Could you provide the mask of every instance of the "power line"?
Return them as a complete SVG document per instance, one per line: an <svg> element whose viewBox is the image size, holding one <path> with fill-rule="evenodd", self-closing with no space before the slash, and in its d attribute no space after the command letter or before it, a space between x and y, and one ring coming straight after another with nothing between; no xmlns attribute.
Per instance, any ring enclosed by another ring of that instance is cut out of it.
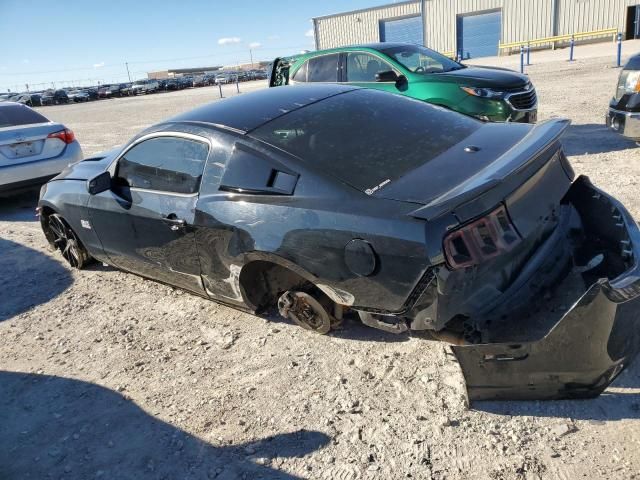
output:
<svg viewBox="0 0 640 480"><path fill-rule="evenodd" d="M23 76L56 73L62 73L74 71L106 69L111 68L120 68L120 64L109 64L98 67L74 67L62 69L37 71L15 72L4 73L0 72L0 76ZM223 54L216 54L175 58L169 59L144 60L132 61L126 62L130 65L152 64L153 63L166 63L197 59L210 58L246 53L249 50L238 50L226 52ZM299 49L304 49L308 46L269 47L261 47L260 51L286 50Z"/></svg>

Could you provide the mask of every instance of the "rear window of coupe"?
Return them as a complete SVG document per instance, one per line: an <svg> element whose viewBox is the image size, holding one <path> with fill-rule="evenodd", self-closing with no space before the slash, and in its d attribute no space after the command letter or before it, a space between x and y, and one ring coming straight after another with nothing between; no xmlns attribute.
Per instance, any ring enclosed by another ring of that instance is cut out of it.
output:
<svg viewBox="0 0 640 480"><path fill-rule="evenodd" d="M27 107L22 105L2 105L0 108L0 128L10 127L34 124L46 123L50 121L43 116Z"/></svg>
<svg viewBox="0 0 640 480"><path fill-rule="evenodd" d="M292 154L323 172L329 173L346 183L369 194L431 160L466 138L482 126L481 121L416 100L375 90L362 89L334 96L283 115L254 130L250 135Z"/></svg>

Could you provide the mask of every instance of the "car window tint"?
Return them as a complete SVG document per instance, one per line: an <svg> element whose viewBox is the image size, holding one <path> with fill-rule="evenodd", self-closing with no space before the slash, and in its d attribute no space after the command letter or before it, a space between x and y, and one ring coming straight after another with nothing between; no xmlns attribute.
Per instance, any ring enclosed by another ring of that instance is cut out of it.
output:
<svg viewBox="0 0 640 480"><path fill-rule="evenodd" d="M362 89L334 96L288 113L254 130L250 135L282 149L292 154L321 171L331 174L361 191L370 192L400 177L435 158L442 153L463 140L480 127L482 123L464 115L399 95L394 95L376 90Z"/></svg>
<svg viewBox="0 0 640 480"><path fill-rule="evenodd" d="M49 120L40 114L23 105L2 105L0 108L0 128L43 123L49 122Z"/></svg>
<svg viewBox="0 0 640 480"><path fill-rule="evenodd" d="M439 53L424 47L417 45L407 45L393 46L379 50L393 59L414 73L441 73L461 69L463 66Z"/></svg>
<svg viewBox="0 0 640 480"><path fill-rule="evenodd" d="M339 54L331 54L333 55L328 55L312 58L308 61L308 67L307 82L338 82L338 62Z"/></svg>
<svg viewBox="0 0 640 480"><path fill-rule="evenodd" d="M297 70L292 79L297 82L306 82L307 80L307 74L308 62L305 62L301 68Z"/></svg>
<svg viewBox="0 0 640 480"><path fill-rule="evenodd" d="M130 149L118 162L117 178L120 183L132 187L187 194L197 192L208 153L208 145L202 142L176 137L159 137L144 141Z"/></svg>
<svg viewBox="0 0 640 480"><path fill-rule="evenodd" d="M380 72L393 70L391 66L372 55L360 52L349 52L347 55L347 82L375 82L376 80L375 75Z"/></svg>

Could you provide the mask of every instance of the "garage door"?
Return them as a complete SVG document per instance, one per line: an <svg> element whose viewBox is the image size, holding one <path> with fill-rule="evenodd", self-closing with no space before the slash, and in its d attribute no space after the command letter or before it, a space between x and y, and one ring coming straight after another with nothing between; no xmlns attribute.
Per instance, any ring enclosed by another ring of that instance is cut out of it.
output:
<svg viewBox="0 0 640 480"><path fill-rule="evenodd" d="M501 37L501 10L487 13L459 16L457 19L457 51L465 59L498 55L498 49Z"/></svg>
<svg viewBox="0 0 640 480"><path fill-rule="evenodd" d="M386 20L380 20L380 39L384 42L399 42L423 45L423 25L421 16L419 15L400 19Z"/></svg>

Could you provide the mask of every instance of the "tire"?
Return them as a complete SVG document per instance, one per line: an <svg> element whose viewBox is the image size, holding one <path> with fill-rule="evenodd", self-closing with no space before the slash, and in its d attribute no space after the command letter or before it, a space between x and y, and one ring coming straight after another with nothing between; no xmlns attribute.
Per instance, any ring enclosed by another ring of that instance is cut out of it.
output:
<svg viewBox="0 0 640 480"><path fill-rule="evenodd" d="M54 248L60 251L67 262L73 268L78 269L82 269L90 262L91 258L89 254L75 233L63 217L58 214L54 213L47 217L47 225L53 238L53 244Z"/></svg>

